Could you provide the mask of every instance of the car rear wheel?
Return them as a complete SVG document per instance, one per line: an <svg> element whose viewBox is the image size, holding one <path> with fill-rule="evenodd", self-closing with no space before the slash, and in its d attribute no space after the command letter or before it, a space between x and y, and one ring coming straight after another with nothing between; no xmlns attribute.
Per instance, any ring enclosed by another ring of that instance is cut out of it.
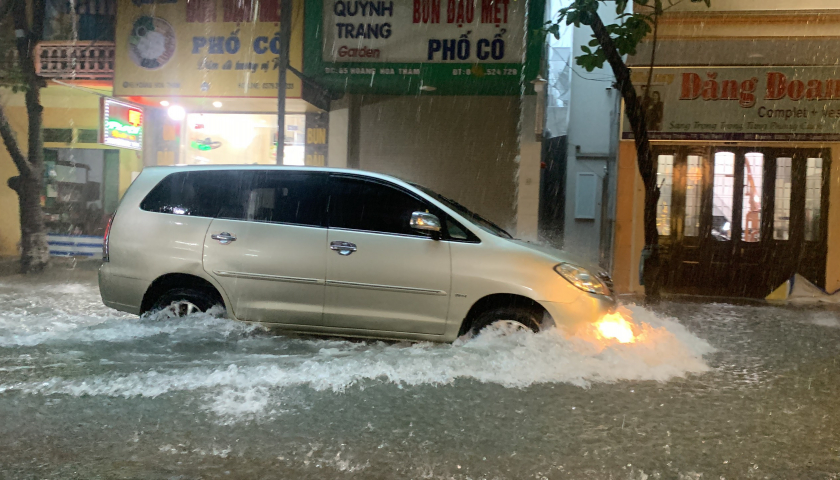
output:
<svg viewBox="0 0 840 480"><path fill-rule="evenodd" d="M214 306L221 304L220 300L207 292L198 289L182 288L177 288L168 291L161 295L154 304L150 311L154 313L158 313L165 318L180 318L191 314L205 312Z"/></svg>
<svg viewBox="0 0 840 480"><path fill-rule="evenodd" d="M540 331L541 327L541 323L544 313L539 308L531 308L523 306L508 306L504 307L495 307L480 314L476 319L471 330L472 335L476 335L489 326L497 328L506 334L524 330L529 330L536 333Z"/></svg>

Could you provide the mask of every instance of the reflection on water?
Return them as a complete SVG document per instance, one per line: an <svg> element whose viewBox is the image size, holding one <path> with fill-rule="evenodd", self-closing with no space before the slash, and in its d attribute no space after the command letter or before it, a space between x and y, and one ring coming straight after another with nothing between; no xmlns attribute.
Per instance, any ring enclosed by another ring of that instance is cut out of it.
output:
<svg viewBox="0 0 840 480"><path fill-rule="evenodd" d="M0 422L0 473L48 478L88 478L101 475L135 478L253 478L271 472L287 478L360 478L400 476L406 478L644 478L786 477L773 472L838 471L836 406L840 315L832 311L722 305L667 303L656 313L633 305L622 314L633 321L635 343L599 338L595 330L570 339L555 330L540 333L487 331L475 339L448 344L372 342L275 336L258 327L203 314L177 321L121 315L102 306L91 278L82 278L70 284L0 282L0 413L10 421ZM105 454L95 445L112 445Z"/></svg>

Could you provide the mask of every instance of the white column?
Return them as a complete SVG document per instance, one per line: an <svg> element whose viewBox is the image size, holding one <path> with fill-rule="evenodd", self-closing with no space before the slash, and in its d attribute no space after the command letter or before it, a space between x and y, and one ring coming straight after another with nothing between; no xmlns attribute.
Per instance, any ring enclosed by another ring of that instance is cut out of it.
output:
<svg viewBox="0 0 840 480"><path fill-rule="evenodd" d="M537 138L535 127L537 108L537 95L526 95L521 98L521 117L519 137L519 154L517 158L518 163L516 225L516 236L525 240L538 240L538 220L540 185L541 143Z"/></svg>
<svg viewBox="0 0 840 480"><path fill-rule="evenodd" d="M327 167L345 168L347 165L349 124L349 105L344 99L331 102L331 109L329 113L328 144Z"/></svg>

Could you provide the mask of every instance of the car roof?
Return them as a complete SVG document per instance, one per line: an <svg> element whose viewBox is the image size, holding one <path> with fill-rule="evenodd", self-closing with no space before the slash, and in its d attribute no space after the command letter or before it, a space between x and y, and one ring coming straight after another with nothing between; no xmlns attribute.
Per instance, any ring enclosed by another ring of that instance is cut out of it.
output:
<svg viewBox="0 0 840 480"><path fill-rule="evenodd" d="M393 176L364 170L346 168L328 167L304 166L295 166L260 164L247 165L233 164L217 165L187 165L153 166L145 167L145 169L168 170L172 172L189 171L235 170L250 171L255 170L259 170L263 171L267 170L297 172L304 172L308 173L313 172L334 173L355 175L385 180L397 183L404 186L409 186L413 187L410 182Z"/></svg>

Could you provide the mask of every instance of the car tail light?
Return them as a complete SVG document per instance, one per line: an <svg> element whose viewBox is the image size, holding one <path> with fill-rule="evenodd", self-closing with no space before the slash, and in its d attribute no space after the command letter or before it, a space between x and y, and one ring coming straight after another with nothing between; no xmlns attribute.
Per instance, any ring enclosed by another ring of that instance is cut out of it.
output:
<svg viewBox="0 0 840 480"><path fill-rule="evenodd" d="M104 234L103 249L103 262L109 262L109 240L112 223L114 218L115 214L109 216L106 226Z"/></svg>

